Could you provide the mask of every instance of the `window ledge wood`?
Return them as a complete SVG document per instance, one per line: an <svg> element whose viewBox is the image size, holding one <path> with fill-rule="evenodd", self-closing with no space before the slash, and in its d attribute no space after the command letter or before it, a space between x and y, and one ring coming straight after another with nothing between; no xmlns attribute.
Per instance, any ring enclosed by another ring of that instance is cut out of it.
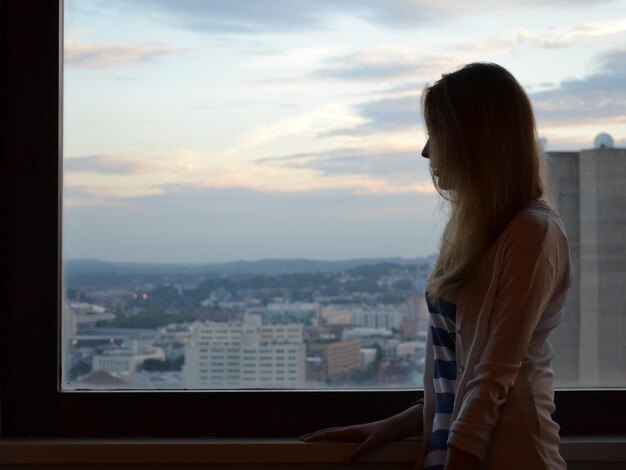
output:
<svg viewBox="0 0 626 470"><path fill-rule="evenodd" d="M70 464L175 463L182 464L227 463L231 464L296 463L336 464L345 462L357 444L329 442L315 443L305 443L293 438L277 439L77 439L0 439L0 466L8 464L35 464L56 463ZM561 453L567 461L611 461L626 462L626 436L580 436L562 438ZM366 455L360 460L364 463L398 463L415 462L419 449L419 439L411 439L389 444Z"/></svg>
<svg viewBox="0 0 626 470"><path fill-rule="evenodd" d="M133 463L182 463L186 464L219 463L255 464L264 463L344 463L355 448L356 443L340 443L334 442L306 443L294 438L276 439L80 439L0 439L0 467L4 464L41 464L45 463L88 464L103 463L110 464ZM415 439L391 443L373 451L362 458L361 462L373 463L414 461L419 451L419 441Z"/></svg>

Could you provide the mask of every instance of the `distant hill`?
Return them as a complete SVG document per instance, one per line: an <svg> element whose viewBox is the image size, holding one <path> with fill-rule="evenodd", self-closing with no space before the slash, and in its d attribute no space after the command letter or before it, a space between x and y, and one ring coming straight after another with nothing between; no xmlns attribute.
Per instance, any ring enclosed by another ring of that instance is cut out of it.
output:
<svg viewBox="0 0 626 470"><path fill-rule="evenodd" d="M330 272L337 272L361 266L384 264L393 264L405 266L417 265L428 261L429 257L411 259L397 258L367 258L333 261L301 259L267 259L255 261L239 261L226 263L206 264L117 263L94 260L67 260L64 265L66 276L71 277L79 276L83 274L126 274L139 273L151 275L159 275L163 274L180 275L214 274L231 275L245 274L254 275L277 275L295 273Z"/></svg>

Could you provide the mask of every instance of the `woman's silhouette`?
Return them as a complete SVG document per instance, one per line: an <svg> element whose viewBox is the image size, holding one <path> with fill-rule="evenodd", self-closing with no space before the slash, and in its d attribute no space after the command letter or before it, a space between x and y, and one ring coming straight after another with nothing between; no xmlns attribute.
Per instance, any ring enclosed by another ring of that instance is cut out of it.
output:
<svg viewBox="0 0 626 470"><path fill-rule="evenodd" d="M422 103L429 138L421 154L429 159L434 185L449 204L449 219L442 236L438 260L427 282L426 298L430 313L424 380L424 400L401 413L384 420L346 427L326 429L301 437L308 442L323 440L352 440L362 442L352 454L353 459L382 444L413 435L423 435L419 469L566 469L566 465L559 453L559 426L550 418L554 410L551 361L553 354L548 335L560 322L566 293L571 281L568 244L560 218L544 199L544 189L540 168L541 157L531 105L522 87L509 72L496 64L474 63L446 75L423 91Z"/></svg>

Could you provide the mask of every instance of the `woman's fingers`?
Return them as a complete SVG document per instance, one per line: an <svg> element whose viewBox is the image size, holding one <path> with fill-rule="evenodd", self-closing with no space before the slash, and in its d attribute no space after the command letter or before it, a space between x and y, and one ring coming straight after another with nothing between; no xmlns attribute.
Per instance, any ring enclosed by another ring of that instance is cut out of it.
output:
<svg viewBox="0 0 626 470"><path fill-rule="evenodd" d="M301 436L300 439L306 442L312 442L324 440L342 440L346 441L357 440L362 440L365 436L352 428L348 427L343 428L329 428L325 429Z"/></svg>
<svg viewBox="0 0 626 470"><path fill-rule="evenodd" d="M336 428L327 428L319 430L314 432L299 436L300 439L303 440L313 439L320 435L323 435L332 431L340 429L342 428L340 428L334 427Z"/></svg>
<svg viewBox="0 0 626 470"><path fill-rule="evenodd" d="M353 462L357 461L361 456L382 444L380 438L373 436L371 430L369 433L367 429L358 426L350 426L346 427L342 427L328 428L300 436L300 439L306 442L328 441L361 442L350 455L348 461Z"/></svg>

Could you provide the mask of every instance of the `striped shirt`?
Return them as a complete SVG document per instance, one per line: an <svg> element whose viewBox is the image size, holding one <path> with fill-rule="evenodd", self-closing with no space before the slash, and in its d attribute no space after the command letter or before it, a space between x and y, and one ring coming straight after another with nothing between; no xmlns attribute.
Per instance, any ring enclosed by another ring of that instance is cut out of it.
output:
<svg viewBox="0 0 626 470"><path fill-rule="evenodd" d="M429 328L432 339L434 363L433 374L433 382L436 396L434 422L428 444L424 470L443 470L445 465L447 453L447 442L457 383L457 369L455 353L456 348L455 344L456 338L455 328L456 316L456 305L440 298L434 305L429 299L427 292L426 299L430 316Z"/></svg>

